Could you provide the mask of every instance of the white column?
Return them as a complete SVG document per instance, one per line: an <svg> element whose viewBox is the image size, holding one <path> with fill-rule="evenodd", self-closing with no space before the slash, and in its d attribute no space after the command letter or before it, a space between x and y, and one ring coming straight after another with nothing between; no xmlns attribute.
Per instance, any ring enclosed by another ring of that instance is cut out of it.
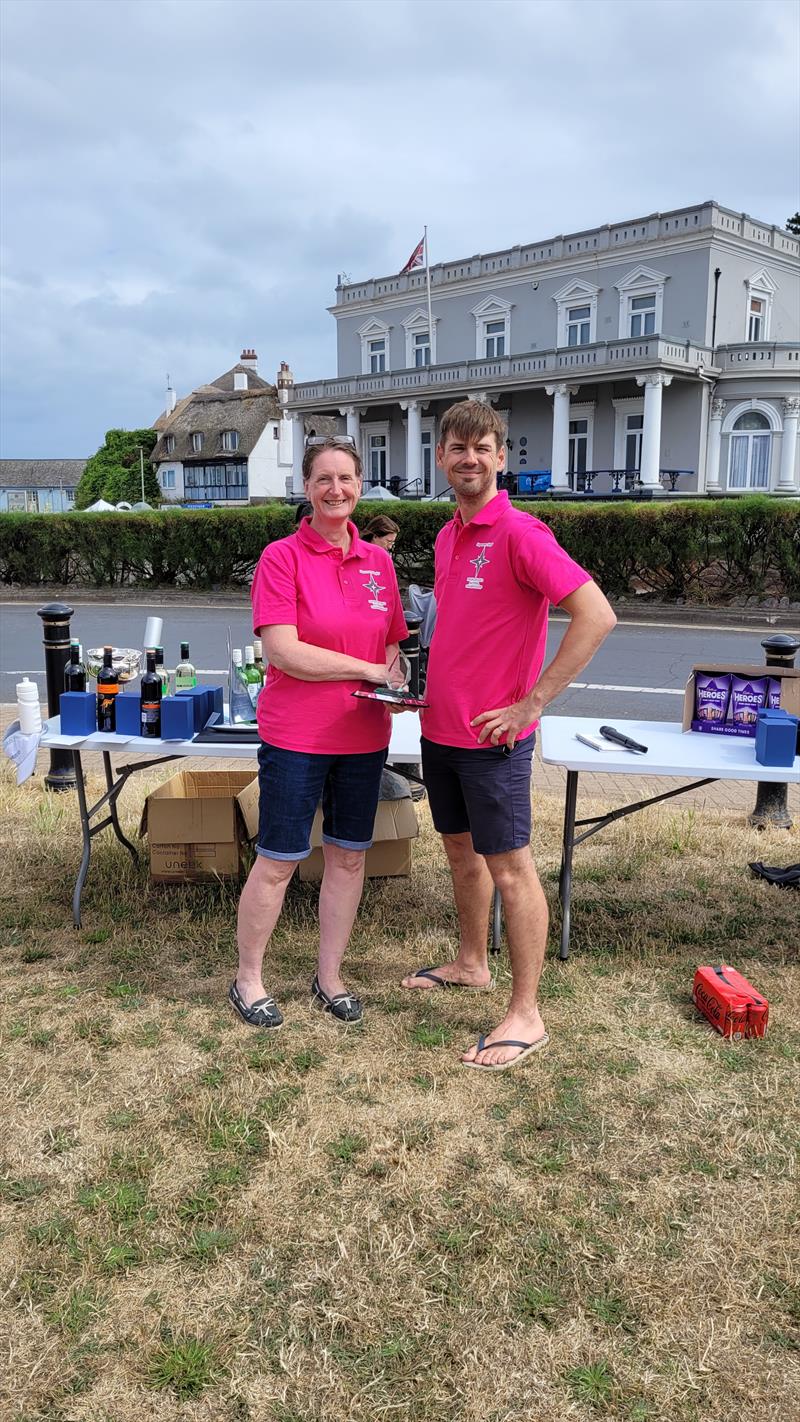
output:
<svg viewBox="0 0 800 1422"><path fill-rule="evenodd" d="M296 411L291 414L292 432L292 468L293 494L303 493L302 465L304 450L304 422L302 414Z"/></svg>
<svg viewBox="0 0 800 1422"><path fill-rule="evenodd" d="M720 464L721 428L727 402L721 399L714 399L711 403L707 443L705 485L706 491L716 491L720 489Z"/></svg>
<svg viewBox="0 0 800 1422"><path fill-rule="evenodd" d="M662 413L662 396L663 388L671 383L673 375L662 372L656 372L637 377L637 384L644 387L644 406L640 477L640 481L643 486L651 488L660 487L661 421Z"/></svg>
<svg viewBox="0 0 800 1422"><path fill-rule="evenodd" d="M783 400L783 428L780 463L778 490L782 492L796 491L795 470L797 447L798 425L800 418L800 398L793 397Z"/></svg>
<svg viewBox="0 0 800 1422"><path fill-rule="evenodd" d="M360 449L360 410L352 406L340 407L340 414L346 417L346 433L354 439L357 448Z"/></svg>
<svg viewBox="0 0 800 1422"><path fill-rule="evenodd" d="M569 490L569 425L570 397L577 392L578 387L561 383L546 386L546 393L554 398L551 467L551 485L553 489Z"/></svg>
<svg viewBox="0 0 800 1422"><path fill-rule="evenodd" d="M419 402L415 400L400 401L401 408L407 412L406 433L406 481L412 483L419 480L418 487L421 488L422 480L422 449L421 445L422 423L422 416Z"/></svg>

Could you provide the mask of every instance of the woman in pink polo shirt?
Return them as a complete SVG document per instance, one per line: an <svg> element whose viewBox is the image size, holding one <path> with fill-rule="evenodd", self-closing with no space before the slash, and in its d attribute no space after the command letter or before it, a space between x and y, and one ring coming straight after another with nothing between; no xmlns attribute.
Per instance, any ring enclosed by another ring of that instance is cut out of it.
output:
<svg viewBox="0 0 800 1422"><path fill-rule="evenodd" d="M351 517L362 488L362 464L352 438L334 437L308 440L303 461L304 492L313 510L293 534L266 547L261 557L252 584L253 626L267 653L269 672L258 702L260 815L256 860L241 897L238 918L239 968L228 997L235 1011L250 1025L273 1029L282 1025L282 1014L262 983L262 965L267 944L280 913L287 885L298 862L310 854L310 831L317 806L322 798L324 873L320 891L320 942L318 967L311 996L340 1022L360 1021L362 1005L345 987L339 972L363 888L365 851L370 847L392 717L383 704L353 697L354 690L396 679L398 644L407 632L391 555L361 539Z"/></svg>

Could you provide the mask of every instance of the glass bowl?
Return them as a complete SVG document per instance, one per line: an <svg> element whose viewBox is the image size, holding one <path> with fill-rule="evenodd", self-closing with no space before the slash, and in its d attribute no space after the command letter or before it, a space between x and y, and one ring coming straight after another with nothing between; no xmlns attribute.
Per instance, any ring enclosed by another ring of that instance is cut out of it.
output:
<svg viewBox="0 0 800 1422"><path fill-rule="evenodd" d="M142 661L142 650L135 649L114 647L112 653L112 664L119 677L120 683L124 684L133 680L139 675ZM104 647L88 649L85 654L85 664L90 675L96 679L103 664Z"/></svg>

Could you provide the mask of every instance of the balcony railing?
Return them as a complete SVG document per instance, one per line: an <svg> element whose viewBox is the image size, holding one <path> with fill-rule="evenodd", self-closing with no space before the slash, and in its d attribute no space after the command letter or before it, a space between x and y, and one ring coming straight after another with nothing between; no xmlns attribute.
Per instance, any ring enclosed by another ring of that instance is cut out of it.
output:
<svg viewBox="0 0 800 1422"><path fill-rule="evenodd" d="M745 343L718 347L716 351L715 363L722 373L733 371L758 371L765 370L800 375L800 343L763 343Z"/></svg>
<svg viewBox="0 0 800 1422"><path fill-rule="evenodd" d="M710 348L657 335L645 338L605 341L583 346L556 349L491 359L472 360L358 376L344 377L295 384L290 395L289 408L319 407L362 402L380 403L402 398L430 398L442 394L504 386L540 388L550 381L558 379L616 377L628 370L659 367L692 373L711 364Z"/></svg>

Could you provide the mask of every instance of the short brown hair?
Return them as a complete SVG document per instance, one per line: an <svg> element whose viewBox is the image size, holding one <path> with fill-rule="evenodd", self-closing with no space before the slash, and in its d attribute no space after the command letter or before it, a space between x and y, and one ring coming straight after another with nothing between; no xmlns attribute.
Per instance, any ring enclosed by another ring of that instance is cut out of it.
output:
<svg viewBox="0 0 800 1422"><path fill-rule="evenodd" d="M467 400L450 406L445 413L440 423L438 439L441 446L445 445L449 435L467 441L476 441L493 433L498 451L502 448L506 435L504 423L498 414L489 404L474 400Z"/></svg>
<svg viewBox="0 0 800 1422"><path fill-rule="evenodd" d="M364 541L370 542L377 537L384 537L388 535L399 533L399 525L386 515L377 515L371 519L361 532L361 536Z"/></svg>
<svg viewBox="0 0 800 1422"><path fill-rule="evenodd" d="M361 458L355 443L344 442L342 437L333 436L319 443L306 445L302 463L302 476L305 483L310 478L314 461L319 454L328 450L337 450L350 456L353 461L356 475L360 480L363 476L363 467Z"/></svg>

